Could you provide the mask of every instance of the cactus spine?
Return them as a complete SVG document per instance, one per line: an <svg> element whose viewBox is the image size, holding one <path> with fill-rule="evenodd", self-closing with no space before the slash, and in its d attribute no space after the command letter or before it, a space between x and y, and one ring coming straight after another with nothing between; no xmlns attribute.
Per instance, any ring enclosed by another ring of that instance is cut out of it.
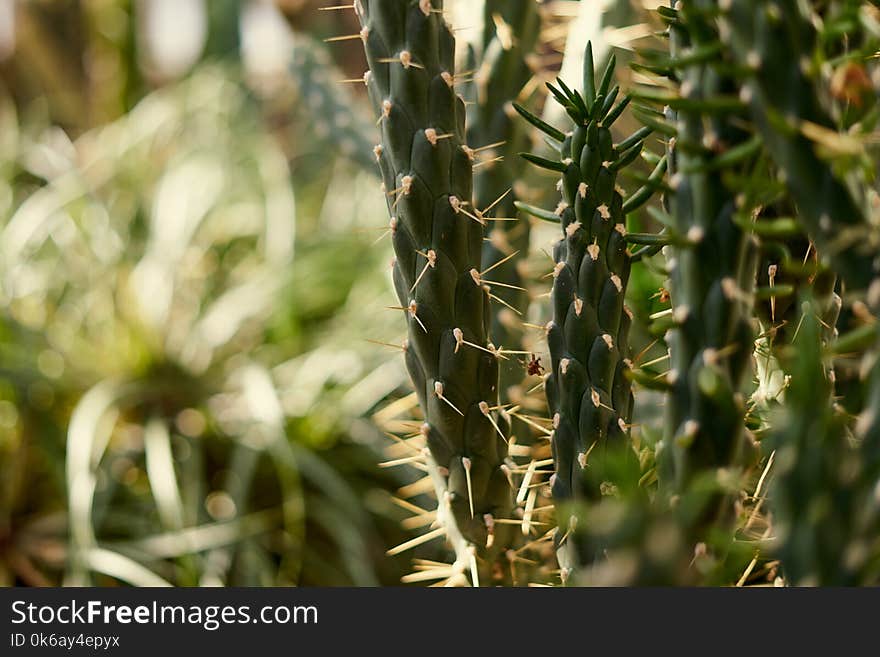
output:
<svg viewBox="0 0 880 657"><path fill-rule="evenodd" d="M541 25L537 2L533 0L486 0L480 65L476 64L477 57L472 55L470 64L476 68L473 87L475 106L468 128L468 140L471 145L491 148L483 152L482 164L475 170L474 197L477 208L493 207L492 216L504 219L496 221L487 215L487 240L483 247L482 261L484 270L492 269L492 279L500 284L495 292L504 303L493 306L491 334L493 342L513 350L521 350L522 332L517 314L526 314L529 299L520 270L529 249L530 223L525 220L513 221L516 216L517 181L523 172L524 162L515 155L527 147L529 136L514 112L512 102L517 101L534 74L530 65L537 43ZM509 389L522 383L523 371L516 358L500 362L501 375L500 392L502 401L509 401Z"/></svg>
<svg viewBox="0 0 880 657"><path fill-rule="evenodd" d="M613 55L600 80L596 81L591 48L588 44L585 60L583 94L571 90L560 79L558 87L549 88L575 125L567 135L518 107L519 112L558 145L558 159L550 160L525 153L525 157L537 165L560 173L561 201L554 214L521 204L520 208L539 217L561 223L562 237L554 248L555 269L551 300L553 318L546 327L551 364L545 387L553 422L552 445L555 471L552 488L555 503L597 500L613 485L638 482L638 464L628 438L633 403L630 380L626 373L631 366L628 333L632 317L624 302L631 261L626 239L624 199L616 181L619 171L638 158L648 131L642 130L614 145L611 128L629 102L628 96L618 102L619 87L611 88L615 63ZM597 551L582 545L564 519L558 538L558 555L564 576L579 565L594 560Z"/></svg>
<svg viewBox="0 0 880 657"><path fill-rule="evenodd" d="M381 129L381 143L375 150L388 200L394 249L393 282L409 328L405 360L426 419L422 430L433 461L430 467L440 499L439 514L456 546L459 561L495 542L493 517L510 517L511 488L505 471L507 421L498 410L498 355L488 340L491 294L480 273L484 222L472 203L474 153L465 143L465 104L455 91L454 56L455 40L442 15L441 0L359 0L355 2L369 67L366 81Z"/></svg>

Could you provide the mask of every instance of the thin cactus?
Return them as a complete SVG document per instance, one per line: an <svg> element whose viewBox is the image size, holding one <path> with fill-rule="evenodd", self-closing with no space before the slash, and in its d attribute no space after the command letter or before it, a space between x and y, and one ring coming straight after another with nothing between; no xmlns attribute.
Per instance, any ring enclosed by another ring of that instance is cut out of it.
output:
<svg viewBox="0 0 880 657"><path fill-rule="evenodd" d="M673 308L667 337L671 367L666 379L669 386L662 451L658 456L662 472L661 482L667 495L679 496L702 480L735 491L721 481L724 470L735 473L743 463L745 443L743 382L750 366L753 339L751 321L757 254L753 238L748 232L750 200L739 186L738 171L749 172L759 144L746 129L745 110L738 97L736 82L721 51L714 18L715 1L690 0L659 10L669 26L671 59L660 68L673 84L674 91L647 89L641 96L664 104L667 122L659 126L670 136L668 143L671 193L669 197L666 232L669 242L665 248ZM733 515L732 496L721 495L694 517L691 539L697 545L706 541L706 529L714 522L730 528Z"/></svg>
<svg viewBox="0 0 880 657"><path fill-rule="evenodd" d="M817 90L821 60L814 56L818 42L823 36L815 25L823 23L808 3L791 0L773 0L756 7L753 2L736 1L720 3L722 34L737 62L750 75L742 97L749 102L753 117L767 149L785 176L786 184L798 206L798 215L822 255L827 258L853 292L868 297L872 306L880 306L880 260L876 255L880 240L880 227L870 219L865 171L873 171L873 166L864 167L866 154L860 152L858 141L840 134L821 93ZM838 3L854 25L858 25L862 2ZM856 66L877 49L875 40L863 54L849 52L846 59ZM828 155L850 160L843 176Z"/></svg>
<svg viewBox="0 0 880 657"><path fill-rule="evenodd" d="M828 351L823 348L823 328L829 318L823 316L823 305L809 298L803 302L797 337L789 348L790 387L785 406L778 414L769 440L775 451L775 473L772 492L777 551L787 578L793 585L867 585L880 583L880 504L876 496L876 483L880 474L876 434L855 446L849 439L848 419L839 407L832 403L833 379Z"/></svg>
<svg viewBox="0 0 880 657"><path fill-rule="evenodd" d="M631 365L628 333L632 317L624 302L631 258L626 242L626 209L646 200L643 191L626 200L616 182L619 172L638 158L649 130L642 130L614 145L611 127L629 103L628 96L618 100L619 87L611 88L615 62L612 56L600 80L596 80L591 48L588 44L585 60L583 93L573 91L562 81L549 89L574 123L573 131L565 134L518 106L520 113L557 145L558 158L550 160L531 154L523 155L538 166L560 173L561 202L553 213L519 203L517 207L540 218L561 223L562 237L554 248L555 269L551 301L553 316L546 329L552 364L544 383L553 422L552 444L555 472L551 491L556 504L597 499L615 486L638 481L638 463L628 437L633 403L629 373ZM557 537L563 575L596 556L579 543L564 519ZM626 472L610 474L620 463Z"/></svg>
<svg viewBox="0 0 880 657"><path fill-rule="evenodd" d="M880 310L880 232L872 205L877 194L872 188L876 165L858 138L876 124L877 97L867 71L869 58L878 48L877 12L861 2L810 3L782 0L764 3L758 10L743 1L725 3L721 17L722 32L748 78L745 97L771 156L785 175L787 187L798 206L797 218L842 279L846 299L853 303L853 314L870 322L835 341L836 353L865 350L861 381L849 382L845 389L861 399L861 413L853 428L833 398L833 370L823 351L839 307L820 298L807 298L798 325L796 357L789 358L790 390L785 409L779 413L772 441L778 453L773 506L778 521L779 551L787 577L795 584L864 584L880 582L880 505L875 492L880 473L877 409L880 398L880 339L875 318Z"/></svg>
<svg viewBox="0 0 880 657"><path fill-rule="evenodd" d="M475 170L474 197L476 207L493 209L487 216L487 241L483 244L482 269L491 269L491 278L499 284L496 293L505 303L493 306L491 336L495 344L517 351L522 349L521 316L527 312L529 299L521 272L529 247L530 224L524 217L518 220L514 203L518 196L517 181L521 178L525 164L516 154L528 147L529 137L524 125L516 116L512 103L521 101L535 75L533 70L541 25L541 18L536 0L487 0L484 9L484 23L479 51L472 49L469 55L469 66L475 69L473 83L468 91L473 96L467 135L469 144L482 148L480 166ZM523 368L516 358L501 362L500 394L502 402L510 401L511 388L523 383Z"/></svg>
<svg viewBox="0 0 880 657"><path fill-rule="evenodd" d="M499 549L504 525L496 525L493 518L510 518L512 497L506 464L508 423L498 406L498 360L502 357L488 340L493 293L480 272L484 220L473 202L473 151L465 142L465 102L457 95L454 62L455 37L443 17L441 0L360 0L355 2L369 68L366 80L381 132L381 142L375 150L388 200L394 250L393 281L409 331L404 357L425 417L421 430L430 451L429 469L439 496L439 519L456 548L457 564L470 563L473 580L479 580L475 553L483 554L486 548Z"/></svg>
<svg viewBox="0 0 880 657"><path fill-rule="evenodd" d="M745 95L769 153L785 176L787 186L798 208L797 218L842 281L845 300L851 303L854 316L873 323L880 314L880 227L877 216L876 161L864 142L878 122L878 96L871 80L871 69L876 74L877 66L872 57L880 46L880 26L877 9L851 0L818 4L785 0L764 3L757 12L747 2L726 2L721 16L722 34L748 77ZM864 400L880 392L871 390L870 377L844 385L852 412L871 412ZM869 372L880 350L880 332L869 349L861 373Z"/></svg>
<svg viewBox="0 0 880 657"><path fill-rule="evenodd" d="M353 160L366 171L372 172L376 170L375 159L372 154L372 136L375 129L371 124L367 104L350 92L347 83L362 84L362 80L343 80L343 73L333 62L325 46L305 34L297 33L288 71L293 94L299 103L293 110L314 117L309 124L309 129L327 145Z"/></svg>

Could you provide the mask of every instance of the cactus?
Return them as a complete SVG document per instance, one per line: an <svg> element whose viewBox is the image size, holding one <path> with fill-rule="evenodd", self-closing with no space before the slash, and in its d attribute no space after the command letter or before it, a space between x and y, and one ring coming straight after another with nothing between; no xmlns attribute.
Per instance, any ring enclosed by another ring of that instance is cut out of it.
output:
<svg viewBox="0 0 880 657"><path fill-rule="evenodd" d="M614 145L611 128L629 102L628 96L616 103L620 88L611 86L615 63L613 55L597 85L591 48L588 44L585 57L583 94L571 90L564 82L548 87L575 124L568 135L550 126L518 106L518 111L558 146L558 159L549 160L530 154L523 155L538 166L561 173L562 200L554 213L519 203L518 208L544 219L561 223L562 237L554 248L554 278L551 300L553 318L546 328L552 366L544 384L553 420L552 443L555 473L551 491L556 504L597 499L613 485L638 483L638 463L628 437L633 403L628 370L631 366L628 334L632 315L623 303L631 265L625 230L626 211L647 199L641 190L625 201L616 181L619 172L639 156L648 130L642 130ZM595 557L597 551L578 544L577 534L562 531L557 536L563 574Z"/></svg>
<svg viewBox="0 0 880 657"><path fill-rule="evenodd" d="M833 384L829 361L824 350L822 306L810 298L803 302L799 332L789 352L791 382L784 409L779 411L770 440L776 452L776 471L772 494L779 555L787 578L793 585L867 585L880 583L880 508L875 489L880 473L876 433L857 446L848 440L847 416L832 402Z"/></svg>
<svg viewBox="0 0 880 657"><path fill-rule="evenodd" d="M669 80L634 92L645 127L615 145L611 129L631 100L613 87L614 57L599 77L587 46L581 93L561 82L547 88L574 123L569 133L558 129L516 104L515 109L557 149L553 158L523 152L523 160L559 174L562 199L554 213L502 196L518 173L508 158L474 175L475 144L506 141L509 148L523 141L504 110L530 74L523 56L489 20L483 39L486 77L477 74L475 120L468 133L452 66L454 42L438 1L355 2L370 70L365 78L383 137L375 152L388 198L395 255L393 281L409 327L405 356L426 420L421 430L431 455L426 464L439 498L438 520L456 550L456 565L469 564L474 584L512 542L504 530L514 506L506 475L508 421L498 402L499 363L506 355L488 340L494 316L496 334L511 347L509 328L491 305L493 282L483 276L489 268L505 290L501 300L515 307L523 300L512 259L494 238L483 244L489 206L506 217L517 210L559 225L547 337L551 360L545 388L552 417L553 497L559 524L554 538L563 581L582 583L670 584L727 582L753 555L754 543L733 540L737 502L753 460L745 424L757 417L779 453L778 504L786 572L793 581L868 582L876 578L878 509L871 496L880 471L880 419L869 403L880 401L880 366L869 349L865 364L871 384L850 446L846 416L833 403L831 364L824 351L834 340L841 300L835 293L838 272L849 295L875 308L879 287L864 163L861 155L828 162L815 144L838 145L829 133L834 125L804 72L792 73L792 106L776 106L784 97L768 87L768 66L755 70L754 51L730 52L724 46L741 38L743 4L713 0L685 0L659 12L669 27L670 57L647 54L642 69ZM631 369L625 294L632 262L664 249L673 309L654 329L665 329L671 365L668 375L645 380L667 392L663 437L657 447L657 494L642 470L629 436L633 404L631 381L642 374ZM792 388L753 416L747 415L745 396L757 316L769 327L762 346L781 375L792 375ZM627 198L616 183L618 173L636 160L653 129L667 136L667 151L644 186ZM626 217L661 188L667 192L663 209L652 212L665 227L660 235L626 234ZM819 537L809 521L831 498L841 502L835 537ZM487 13L509 11L504 23L517 26L535 6L489 3ZM839 248L855 236L866 242L847 263ZM509 244L520 224L499 222L495 231ZM847 109L842 123L850 129L857 117L873 126L872 117ZM756 288L761 236L767 285ZM819 248L815 264L802 262L802 253L815 254L798 223ZM841 485L841 472L856 472L851 488ZM786 69L794 58L789 53L775 64ZM831 555L849 555L836 570ZM759 13L777 30L772 11ZM803 351L802 362L791 362L790 353ZM750 38L767 40L767 26ZM816 449L829 451L828 459L816 459ZM634 255L627 244L643 245ZM791 304L800 295L808 305Z"/></svg>
<svg viewBox="0 0 880 657"><path fill-rule="evenodd" d="M789 373L780 361L780 352L790 346L798 334L801 316L799 299L806 294L810 295L820 314L823 346L828 346L837 336L836 324L842 305L842 298L834 291L838 281L835 273L822 263L813 244L807 239L796 219L797 211L785 189L774 181L769 187L774 200L753 223L753 229L761 242L761 263L758 273L758 289L755 312L759 330L754 353L757 378L757 387L751 399L753 405L751 412L758 425L767 426L767 411L785 400L785 391Z"/></svg>
<svg viewBox="0 0 880 657"><path fill-rule="evenodd" d="M290 95L298 101L294 107L281 106L278 111L302 116L307 114L316 118L308 123L308 130L325 142L326 146L350 158L366 171L375 172L375 159L371 153L373 131L366 102L352 94L340 81L344 75L333 62L325 46L305 34L295 33L295 45L289 67ZM295 143L299 136L291 134L290 140Z"/></svg>
<svg viewBox="0 0 880 657"><path fill-rule="evenodd" d="M484 27L480 52L471 51L468 66L476 69L472 88L468 90L474 96L467 136L470 144L488 148L483 154L481 165L475 170L474 199L477 208L493 207L492 216L504 219L496 221L487 216L487 240L483 247L483 269L492 268L492 279L500 283L496 293L505 303L493 306L491 335L494 342L512 350L521 350L522 332L517 314L524 315L528 307L528 295L520 272L529 248L530 223L525 220L516 220L517 182L522 175L524 162L515 155L527 147L529 136L513 110L512 103L517 101L534 74L531 68L541 26L537 2L533 0L487 0L484 10ZM523 382L523 370L515 358L501 362L500 396L503 402L508 401L510 388Z"/></svg>
<svg viewBox="0 0 880 657"><path fill-rule="evenodd" d="M838 158L852 157L853 139L841 137L817 90L814 50L820 37L809 3L800 3L795 0L776 0L763 3L757 11L752 3L737 1L727 3L721 19L725 39L737 61L750 75L744 96L750 103L752 114L767 149L785 176L787 186L798 206L798 216L822 253L852 289L875 300L872 305L880 304L880 265L876 253L880 240L880 230L869 221L864 173L866 169L857 162L846 166L846 175L841 176L822 153L823 148ZM854 25L858 25L861 2L842 2L843 7ZM876 39L871 47L865 48L865 56L876 51Z"/></svg>
<svg viewBox="0 0 880 657"><path fill-rule="evenodd" d="M375 150L388 200L394 250L393 281L409 329L404 358L426 420L421 429L432 457L429 466L440 500L439 516L456 548L458 562L469 559L476 575L473 552L497 544L494 518L510 518L512 499L505 463L508 423L498 409L498 353L488 340L492 294L480 275L484 221L472 203L474 151L465 142L465 104L455 91L454 56L455 40L442 15L443 5L439 0L361 0L355 3L369 68L366 79L381 131L381 143Z"/></svg>
<svg viewBox="0 0 880 657"><path fill-rule="evenodd" d="M750 324L757 257L754 239L747 231L752 200L742 188L742 173L752 172L759 144L746 129L745 112L737 96L737 83L721 50L713 14L716 2L696 0L676 3L676 9L661 8L661 15L669 25L671 59L658 68L674 83L674 93L650 88L637 95L664 104L667 122L657 121L670 138L668 142L670 186L666 232L670 243L665 247L673 311L667 338L671 362L664 434L660 455L661 483L668 496L680 495L704 481L722 487L721 474L725 469L735 473L744 463L744 403L741 389L750 364L753 337ZM720 493L692 518L689 539L694 544L704 543L712 522L723 528L731 525L733 507L731 497Z"/></svg>
<svg viewBox="0 0 880 657"><path fill-rule="evenodd" d="M865 143L878 121L878 103L869 74L877 69L871 58L880 46L880 26L877 9L851 0L818 4L780 1L766 3L756 13L744 2L729 3L721 17L725 39L748 78L745 93L767 149L782 172L798 209L797 218L842 282L844 294L858 320L880 315L880 227L876 219L875 161ZM859 413L871 386L856 374L855 381L838 381L852 413ZM880 338L868 352L863 370L867 372L880 349ZM776 83L785 78L786 85Z"/></svg>
<svg viewBox="0 0 880 657"><path fill-rule="evenodd" d="M876 125L876 97L865 69L867 59L878 47L877 19L863 2L844 1L815 5L784 0L764 3L758 11L744 2L730 2L721 17L726 39L749 78L746 97L769 153L782 171L798 209L797 218L842 279L847 298L854 303L854 315L877 315L880 308L880 234L870 206L877 194L871 189L875 166L857 139ZM874 489L880 476L877 404L880 399L880 333L870 324L836 341L835 352L850 351L852 345L867 345L863 363L864 380L845 384L850 406L858 396L862 408L853 439L845 413L832 401L834 374L823 350L838 307L819 297L805 300L795 346L797 358L789 356L790 388L784 411L779 411L771 442L779 454L773 504L779 527L779 551L787 577L795 584L850 585L880 582L880 510ZM827 88L821 76L831 68L833 75Z"/></svg>

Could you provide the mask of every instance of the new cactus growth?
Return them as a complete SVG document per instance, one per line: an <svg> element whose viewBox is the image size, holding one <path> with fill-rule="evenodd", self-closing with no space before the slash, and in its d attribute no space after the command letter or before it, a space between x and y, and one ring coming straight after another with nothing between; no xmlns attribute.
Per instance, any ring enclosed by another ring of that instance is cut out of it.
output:
<svg viewBox="0 0 880 657"><path fill-rule="evenodd" d="M455 39L442 14L443 6L439 0L358 0L355 4L369 66L367 82L381 132L381 142L375 150L388 200L394 250L393 281L409 329L405 360L425 417L422 430L433 461L431 468L439 494L440 514L462 560L473 546L478 551L495 544L495 518L508 518L512 504L511 488L504 464L507 453L507 422L498 407L498 353L489 341L492 294L480 271L485 220L473 202L473 151L465 142L465 104L456 92L454 61Z"/></svg>
<svg viewBox="0 0 880 657"><path fill-rule="evenodd" d="M635 476L621 476L619 480L638 481L638 464L628 438L633 402L628 370L631 366L628 333L632 317L624 302L630 270L630 254L627 248L623 192L616 184L618 172L638 158L648 131L643 129L615 145L610 129L629 102L628 96L618 100L619 87L611 88L615 62L612 56L600 80L596 79L590 45L586 50L583 93L571 90L561 79L558 87L547 85L573 121L573 131L564 134L519 107L520 113L557 145L558 157L552 160L529 154L523 155L535 164L560 173L561 201L554 213L519 204L520 208L541 218L559 222L563 235L554 248L555 269L551 300L553 318L546 326L551 362L545 385L553 426L552 444L555 473L551 489L556 504L586 499L598 500L614 481L606 481L613 461L628 463ZM595 557L582 546L576 546L576 535L566 531L567 520L563 519L558 534L560 564L565 572Z"/></svg>

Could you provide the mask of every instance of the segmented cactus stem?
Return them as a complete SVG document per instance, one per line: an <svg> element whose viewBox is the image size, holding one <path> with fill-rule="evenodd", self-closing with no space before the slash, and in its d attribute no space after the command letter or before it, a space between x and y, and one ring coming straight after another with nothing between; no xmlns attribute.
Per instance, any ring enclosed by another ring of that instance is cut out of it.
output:
<svg viewBox="0 0 880 657"><path fill-rule="evenodd" d="M828 585L847 586L877 584L880 580L880 503L876 496L876 483L880 474L876 434L862 443L852 444L846 414L833 403L833 376L828 352L824 347L824 325L830 318L824 315L823 304L808 297L802 303L798 334L788 353L790 383L784 408L778 412L769 441L775 452L775 472L771 494L777 550L786 576L792 585Z"/></svg>
<svg viewBox="0 0 880 657"><path fill-rule="evenodd" d="M852 165L844 178L835 172L830 161L820 156L822 144L832 146L838 131L817 93L812 58L818 35L811 15L804 9L809 5L795 0L775 0L759 4L735 0L717 3L722 7L720 22L722 36L740 66L750 74L742 97L748 103L766 147L785 176L787 186L798 206L798 216L822 253L854 292L870 298L875 308L880 306L880 259L876 255L880 242L880 226L869 221L864 181L860 179L860 167ZM858 12L858 3L849 3Z"/></svg>
<svg viewBox="0 0 880 657"><path fill-rule="evenodd" d="M877 99L862 65L878 48L876 30L862 29L866 3L847 1L822 4L775 0L759 5L736 0L721 4L722 37L748 77L744 96L770 155L785 175L786 186L797 205L797 218L843 282L847 299L860 305L864 314L880 314L880 226L872 216L871 197L877 198L856 151L844 155L850 160L841 167L841 149L853 135L853 112L869 115L862 93ZM797 357L792 357L785 412L780 413L773 441L779 453L773 507L779 520L779 550L787 577L795 584L850 585L880 582L880 504L876 495L880 472L878 405L880 401L880 334L876 328L864 356L864 397L852 444L847 420L833 402L833 373L822 349L836 320L837 303L829 310L826 298L808 298L804 303L796 341ZM836 90L823 88L822 75L828 63L821 52L837 42L847 55L840 69L857 81ZM825 21L847 24L845 37L829 24L827 31ZM833 114L836 101L843 105Z"/></svg>
<svg viewBox="0 0 880 657"><path fill-rule="evenodd" d="M367 83L381 133L381 142L375 150L388 200L394 252L393 281L408 328L405 361L426 419L422 430L434 464L439 500L450 537L461 536L458 559L473 559L466 552L502 546L493 518L510 518L512 495L505 467L508 423L498 406L498 354L488 339L491 311L491 293L480 272L484 223L473 202L473 152L465 142L465 103L456 92L454 61L455 39L443 16L441 0L357 0L355 4L369 67Z"/></svg>
<svg viewBox="0 0 880 657"><path fill-rule="evenodd" d="M632 316L624 302L631 258L627 247L623 191L616 184L618 172L638 158L648 131L642 131L614 145L611 128L629 101L628 96L618 100L619 87L611 88L615 62L613 56L599 82L596 78L590 46L586 51L583 93L573 91L562 81L549 89L573 121L573 131L565 134L518 107L522 115L558 145L558 159L550 160L526 153L525 157L539 166L562 173L559 188L563 197L554 214L520 204L521 209L560 223L562 236L554 248L555 269L551 299L553 318L546 326L551 362L545 385L553 423L552 443L555 472L551 489L556 505L579 500L597 500L613 481L605 462L626 462L636 474L619 478L638 481L638 465L628 437L633 401L628 371L631 367L628 335ZM583 549L565 516L557 536L563 574L596 557Z"/></svg>
<svg viewBox="0 0 880 657"><path fill-rule="evenodd" d="M757 258L754 238L742 228L746 201L725 177L749 162L751 135L742 127L748 124L736 94L736 80L730 78L724 58L720 55L718 36L713 16L717 3L710 0L683 0L664 13L670 25L671 57L671 79L677 87L665 109L675 134L668 142L670 165L669 227L676 239L665 248L672 305L672 326L667 333L671 364L663 446L659 459L664 468L665 486L672 495L683 494L701 478L716 481L721 469L738 468L743 450L745 404L741 389L750 365L753 337L750 325ZM702 520L695 523L693 540L703 541L700 528L726 517L729 526L733 510L727 498L705 510Z"/></svg>

